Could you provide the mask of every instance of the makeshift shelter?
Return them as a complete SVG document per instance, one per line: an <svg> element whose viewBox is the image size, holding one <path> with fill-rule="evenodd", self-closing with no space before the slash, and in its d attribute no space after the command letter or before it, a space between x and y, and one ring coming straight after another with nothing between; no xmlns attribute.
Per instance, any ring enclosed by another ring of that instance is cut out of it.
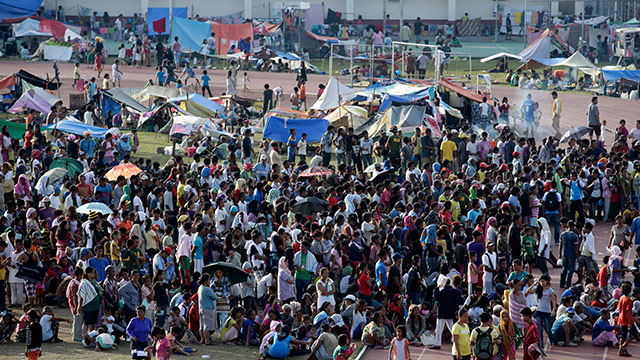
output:
<svg viewBox="0 0 640 360"><path fill-rule="evenodd" d="M472 91L464 88L451 82L444 78L439 79L439 84L445 88L469 99L481 103L483 96ZM491 106L495 105L493 99L488 99L486 103Z"/></svg>
<svg viewBox="0 0 640 360"><path fill-rule="evenodd" d="M306 112L298 111L286 108L278 107L269 111L269 116L274 116L286 118L291 118L304 119L308 118L308 114Z"/></svg>
<svg viewBox="0 0 640 360"><path fill-rule="evenodd" d="M344 103L349 99L349 95L353 94L358 91L349 87L339 82L335 77L331 77L328 82L322 94L312 106L311 109L318 110L326 110L333 109Z"/></svg>
<svg viewBox="0 0 640 360"><path fill-rule="evenodd" d="M614 82L618 81L623 78L638 82L640 82L640 70L604 70L603 68L602 73L604 77L606 82Z"/></svg>
<svg viewBox="0 0 640 360"><path fill-rule="evenodd" d="M28 16L35 14L37 10L42 4L43 0L22 0L18 1L14 0L0 0L0 21L4 20L4 19Z"/></svg>
<svg viewBox="0 0 640 360"><path fill-rule="evenodd" d="M568 44L559 37L553 32L548 29L546 29L532 42L518 54L524 61L531 59L544 59L549 58L552 48L552 44L564 50L570 50Z"/></svg>
<svg viewBox="0 0 640 360"><path fill-rule="evenodd" d="M20 84L18 95L22 94L22 83L23 81L32 86L37 87L48 90L58 90L58 85L62 85L62 83L58 84L52 80L47 79L43 79L24 70L20 70L15 74L16 80L16 84Z"/></svg>
<svg viewBox="0 0 640 360"><path fill-rule="evenodd" d="M504 52L500 52L500 53L495 54L481 59L480 61L481 63L485 63L492 60L499 59L505 57L511 58L520 61L522 60L522 56L516 55L509 53Z"/></svg>
<svg viewBox="0 0 640 360"><path fill-rule="evenodd" d="M79 33L81 28L64 24L64 23L55 20L32 17L24 19L22 22L12 24L13 31L15 37L34 36L38 36L53 37L59 40L65 41L68 39L74 40L78 39L82 39L82 37Z"/></svg>
<svg viewBox="0 0 640 360"><path fill-rule="evenodd" d="M549 67L571 67L576 68L592 75L594 75L597 68L594 64L585 57L578 51L567 58L532 59L531 59L521 66L520 69L535 69Z"/></svg>
<svg viewBox="0 0 640 360"><path fill-rule="evenodd" d="M47 91L39 88L32 88L21 96L8 111L14 113L20 112L26 108L38 111L44 114L48 114L51 113L53 107L57 104L62 103L62 99L61 99Z"/></svg>
<svg viewBox="0 0 640 360"><path fill-rule="evenodd" d="M18 123L11 121L4 120L0 119L0 128L7 126L7 127L12 138L21 139L26 132L26 125L21 123Z"/></svg>
<svg viewBox="0 0 640 360"><path fill-rule="evenodd" d="M360 127L355 132L359 134L367 130L371 137L377 136L384 131L388 131L394 126L395 126L404 133L411 133L415 131L416 127L421 127L424 123L425 115L427 107L426 105L399 105L395 106L392 106L382 113Z"/></svg>
<svg viewBox="0 0 640 360"><path fill-rule="evenodd" d="M84 132L89 131L92 137L99 138L104 138L105 134L107 133L108 129L92 126L86 124L78 120L71 116L68 116L64 119L59 121L42 128L42 130L55 130L77 135L82 136Z"/></svg>
<svg viewBox="0 0 640 360"><path fill-rule="evenodd" d="M102 92L103 104L105 100L112 102L121 107L123 105L139 113L147 113L150 109L136 101L123 90L120 88L113 88L106 91ZM118 111L113 113L120 113L120 108Z"/></svg>
<svg viewBox="0 0 640 360"><path fill-rule="evenodd" d="M318 35L313 33L309 31L305 31L301 33L301 47L304 49L309 49L314 51L320 48L326 44L338 43L339 39L335 37Z"/></svg>
<svg viewBox="0 0 640 360"><path fill-rule="evenodd" d="M202 45L202 39L207 39L210 35L212 30L210 22L202 22L178 17L174 17L172 25L172 35L177 36L180 40L181 48L183 52L199 52L199 50Z"/></svg>
<svg viewBox="0 0 640 360"><path fill-rule="evenodd" d="M280 142L286 143L290 135L290 129L292 128L296 129L296 139L299 140L303 132L307 134L307 142L315 142L320 141L327 128L330 124L328 120L324 119L285 119L273 116L269 116L266 121L263 132L263 137Z"/></svg>
<svg viewBox="0 0 640 360"><path fill-rule="evenodd" d="M339 126L358 128L369 120L368 110L362 107L356 106L340 106L324 118L327 120L335 127L341 127Z"/></svg>
<svg viewBox="0 0 640 360"><path fill-rule="evenodd" d="M149 101L155 97L166 99L177 97L179 94L179 90L175 88L156 86L150 86L145 88L135 88L123 89L123 91L133 98L137 102L141 103Z"/></svg>
<svg viewBox="0 0 640 360"><path fill-rule="evenodd" d="M215 52L218 54L226 54L232 45L236 45L237 49L238 42L242 39L247 39L253 40L253 27L251 23L233 24L224 24L213 22L211 22L211 32L215 33L217 51Z"/></svg>
<svg viewBox="0 0 640 360"><path fill-rule="evenodd" d="M518 68L524 70L539 69L548 67L552 67L556 65L561 62L565 61L568 58L535 58L529 59L523 64Z"/></svg>
<svg viewBox="0 0 640 360"><path fill-rule="evenodd" d="M170 12L168 7L147 7L147 23L149 31L147 35L168 35L170 27ZM172 15L174 19L177 18L182 18L186 19L188 14L188 7L173 7ZM157 31L160 30L160 33Z"/></svg>
<svg viewBox="0 0 640 360"><path fill-rule="evenodd" d="M192 115L206 118L215 117L226 109L224 106L201 95L197 93L193 93L188 95L173 98L169 98L168 101L179 105L183 109Z"/></svg>

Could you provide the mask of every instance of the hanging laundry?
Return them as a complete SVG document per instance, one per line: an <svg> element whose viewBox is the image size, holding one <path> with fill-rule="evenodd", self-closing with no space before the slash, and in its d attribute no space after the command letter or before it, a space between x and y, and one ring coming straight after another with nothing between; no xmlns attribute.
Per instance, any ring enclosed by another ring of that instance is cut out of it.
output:
<svg viewBox="0 0 640 360"><path fill-rule="evenodd" d="M105 27L101 28L100 29L100 34L107 34L109 33L109 29Z"/></svg>
<svg viewBox="0 0 640 360"><path fill-rule="evenodd" d="M514 12L515 23L520 24L522 24L522 12L516 12L515 14Z"/></svg>
<svg viewBox="0 0 640 360"><path fill-rule="evenodd" d="M531 14L531 19L529 23L533 25L538 24L538 13L537 11L533 11Z"/></svg>

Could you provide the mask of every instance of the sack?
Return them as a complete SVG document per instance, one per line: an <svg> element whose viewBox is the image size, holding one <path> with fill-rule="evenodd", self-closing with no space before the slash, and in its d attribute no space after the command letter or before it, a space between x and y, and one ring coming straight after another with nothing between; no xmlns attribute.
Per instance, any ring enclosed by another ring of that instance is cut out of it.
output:
<svg viewBox="0 0 640 360"><path fill-rule="evenodd" d="M493 328L483 331L478 328L476 330L478 333L475 344L474 349L474 353L478 360L490 360L493 356L493 343L491 335Z"/></svg>
<svg viewBox="0 0 640 360"><path fill-rule="evenodd" d="M15 277L35 283L41 283L46 275L46 270L42 267L38 266L34 267L23 265L18 264L18 269Z"/></svg>
<svg viewBox="0 0 640 360"><path fill-rule="evenodd" d="M547 211L558 211L559 206L558 195L557 197L557 192L548 192L544 202L546 212Z"/></svg>
<svg viewBox="0 0 640 360"><path fill-rule="evenodd" d="M423 333L420 338L420 342L421 342L423 346L435 346L436 343L436 339L435 334L425 333Z"/></svg>

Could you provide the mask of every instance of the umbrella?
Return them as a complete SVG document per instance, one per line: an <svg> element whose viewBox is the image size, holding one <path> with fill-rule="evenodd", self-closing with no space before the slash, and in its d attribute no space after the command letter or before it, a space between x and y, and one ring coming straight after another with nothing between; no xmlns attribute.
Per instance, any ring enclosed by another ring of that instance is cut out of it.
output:
<svg viewBox="0 0 640 360"><path fill-rule="evenodd" d="M384 168L384 164L380 162L369 165L364 171L366 173L370 173L372 174L377 172L376 167L378 166L382 169Z"/></svg>
<svg viewBox="0 0 640 360"><path fill-rule="evenodd" d="M59 168L53 168L42 175L38 181L36 185L36 188L40 188L46 186L47 184L42 183L43 178L46 182L47 179L49 184L53 184L54 183L65 176L66 175L68 171L67 169Z"/></svg>
<svg viewBox="0 0 640 360"><path fill-rule="evenodd" d="M307 169L302 172L299 176L300 177L310 177L317 176L330 175L334 172L333 171L327 168L320 166L315 166Z"/></svg>
<svg viewBox="0 0 640 360"><path fill-rule="evenodd" d="M52 162L49 169L60 168L67 170L69 176L73 176L76 173L84 173L84 167L78 160L71 158L64 158L58 159Z"/></svg>
<svg viewBox="0 0 640 360"><path fill-rule="evenodd" d="M90 214L90 212L97 212L106 215L113 213L113 212L108 206L103 203L97 202L91 202L93 203L88 203L83 205L79 207L76 211L81 214Z"/></svg>
<svg viewBox="0 0 640 360"><path fill-rule="evenodd" d="M371 181L375 184L377 184L389 179L391 174L396 171L395 167L390 169L384 170L377 173L372 177Z"/></svg>
<svg viewBox="0 0 640 360"><path fill-rule="evenodd" d="M111 181L116 181L119 176L123 176L127 179L134 175L136 175L142 172L140 168L135 165L131 163L125 163L116 166L107 172L105 175L106 178Z"/></svg>
<svg viewBox="0 0 640 360"><path fill-rule="evenodd" d="M112 134L110 135L115 136L122 133L121 132L118 128L117 128L113 127L108 130L107 131L105 134Z"/></svg>
<svg viewBox="0 0 640 360"><path fill-rule="evenodd" d="M226 262L216 262L218 263L209 264L203 267L203 273L208 273L213 276L217 270L222 270L223 276L229 279L231 285L247 282L248 274L239 267L233 264Z"/></svg>
<svg viewBox="0 0 640 360"><path fill-rule="evenodd" d="M568 142L568 140L572 138L575 139L579 139L591 132L593 130L589 127L585 126L579 126L577 127L573 127L569 130L561 137L560 142L563 143Z"/></svg>
<svg viewBox="0 0 640 360"><path fill-rule="evenodd" d="M291 211L294 213L299 213L305 216L309 215L313 212L318 212L325 211L329 209L329 204L327 201L313 197L309 197L299 201L292 207Z"/></svg>

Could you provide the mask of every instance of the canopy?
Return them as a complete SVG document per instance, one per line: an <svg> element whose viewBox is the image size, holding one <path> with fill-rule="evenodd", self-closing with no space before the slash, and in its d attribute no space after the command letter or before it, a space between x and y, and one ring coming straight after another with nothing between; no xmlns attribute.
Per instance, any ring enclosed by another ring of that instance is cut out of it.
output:
<svg viewBox="0 0 640 360"><path fill-rule="evenodd" d="M85 131L89 131L92 137L100 138L104 138L105 134L107 133L107 129L88 125L68 115L66 118L57 122L42 128L42 130L52 130L55 128L56 130L73 134L82 136Z"/></svg>
<svg viewBox="0 0 640 360"><path fill-rule="evenodd" d="M113 88L103 92L103 96L110 98L119 104L124 105L140 113L147 113L150 109L135 100L124 91L120 88Z"/></svg>
<svg viewBox="0 0 640 360"><path fill-rule="evenodd" d="M78 39L82 39L81 35L72 29L67 25L61 22L50 19L25 18L22 22L12 24L15 37L34 36L42 36L53 37L59 40L65 41L69 38L73 40ZM75 26L74 29L78 29Z"/></svg>
<svg viewBox="0 0 640 360"><path fill-rule="evenodd" d="M38 111L47 115L52 112L52 107L61 102L63 100L47 91L40 88L32 88L22 95L8 111L12 113L16 113L21 111L26 108Z"/></svg>
<svg viewBox="0 0 640 360"><path fill-rule="evenodd" d="M196 132L207 123L211 121L210 119L206 118L202 118L194 116L174 116L172 125L169 133L170 135L177 134L191 135L191 134Z"/></svg>
<svg viewBox="0 0 640 360"><path fill-rule="evenodd" d="M242 39L248 39L253 40L253 27L251 23L233 24L224 24L213 22L211 24L211 31L215 33L217 52L217 54L222 55L226 54L231 46L232 45L236 45L236 49L238 42Z"/></svg>
<svg viewBox="0 0 640 360"><path fill-rule="evenodd" d="M341 126L357 128L367 122L369 117L368 114L368 110L362 107L356 106L340 106L331 113L324 118L329 121L330 121L333 126L337 127Z"/></svg>
<svg viewBox="0 0 640 360"><path fill-rule="evenodd" d="M173 17L172 34L178 37L183 51L194 52L198 52L202 44L202 40L206 39L210 36L212 28L210 22L202 22L195 20L191 20L178 17Z"/></svg>
<svg viewBox="0 0 640 360"><path fill-rule="evenodd" d="M4 127L2 126L7 126L10 134L12 138L14 138L21 139L26 132L26 125L24 124L0 119L0 128Z"/></svg>
<svg viewBox="0 0 640 360"><path fill-rule="evenodd" d="M640 20L639 20L635 17L633 18L623 24L629 25L633 25L640 24Z"/></svg>
<svg viewBox="0 0 640 360"><path fill-rule="evenodd" d="M602 70L602 73L606 81L614 82L619 80L623 78L629 79L635 81L640 81L640 70Z"/></svg>
<svg viewBox="0 0 640 360"><path fill-rule="evenodd" d="M15 75L21 80L23 80L33 86L49 90L55 90L58 88L58 84L55 82L47 79L47 80L41 78L28 72L21 69Z"/></svg>
<svg viewBox="0 0 640 360"><path fill-rule="evenodd" d="M523 61L534 58L538 59L549 58L551 50L552 40L554 40L565 49L569 48L568 44L559 37L554 33L548 29L546 29L528 46L518 54L523 60Z"/></svg>
<svg viewBox="0 0 640 360"><path fill-rule="evenodd" d="M388 109L380 116L375 120L364 125L355 132L360 133L366 130L369 132L370 136L374 137L384 131L388 131L394 126L406 133L414 132L416 127L423 125L426 108L426 105L401 105L397 106L393 106Z"/></svg>
<svg viewBox="0 0 640 360"><path fill-rule="evenodd" d="M127 93L135 100L139 102L143 102L147 101L153 97L165 98L166 99L175 97L179 95L178 89L174 88L165 87L157 86L151 86L144 88L138 88L122 89Z"/></svg>
<svg viewBox="0 0 640 360"><path fill-rule="evenodd" d="M533 58L528 60L518 68L521 69L525 69L525 70L545 68L554 66L562 62L567 60L567 58Z"/></svg>
<svg viewBox="0 0 640 360"><path fill-rule="evenodd" d="M156 21L164 19L165 24L164 28L165 30L161 35L168 35L169 33L170 25L169 21L170 17L170 12L168 7L147 7L147 15L148 35L158 35L158 33L152 24ZM174 7L172 12L173 18L187 18L188 11L188 7Z"/></svg>
<svg viewBox="0 0 640 360"><path fill-rule="evenodd" d="M566 59L554 65L555 66L561 66L576 67L582 69L594 69L597 67L585 57L578 51L576 52Z"/></svg>
<svg viewBox="0 0 640 360"><path fill-rule="evenodd" d="M310 109L319 110L327 110L336 108L348 100L348 96L356 92L357 90L348 87L339 82L336 78L332 76L329 80L322 94L313 105Z"/></svg>
<svg viewBox="0 0 640 360"><path fill-rule="evenodd" d="M304 119L308 118L308 114L305 112L290 109L281 107L277 107L274 109L270 110L269 115L270 116L276 115L274 116L293 118Z"/></svg>
<svg viewBox="0 0 640 360"><path fill-rule="evenodd" d="M180 107L189 113L195 116L207 118L214 117L225 110L224 106L201 95L197 93L192 93L192 94L171 98L167 101L180 105Z"/></svg>
<svg viewBox="0 0 640 360"><path fill-rule="evenodd" d="M458 85L452 83L444 78L439 79L439 85L440 85L450 90L455 92L460 95L470 99L477 102L482 102L483 96L472 91L464 88ZM486 104L493 106L494 102L492 99L488 99Z"/></svg>
<svg viewBox="0 0 640 360"><path fill-rule="evenodd" d="M390 107L392 103L407 104L413 103L426 98L433 98L435 94L435 89L433 87L417 92L413 94L401 95L392 95L387 93L383 96L381 105L379 111L384 111Z"/></svg>
<svg viewBox="0 0 640 360"><path fill-rule="evenodd" d="M11 74L0 81L0 90L7 88L8 88L15 85L15 78L13 74Z"/></svg>
<svg viewBox="0 0 640 360"><path fill-rule="evenodd" d="M273 116L268 116L263 132L263 137L284 143L286 143L290 135L290 129L292 128L296 129L296 140L300 139L303 133L307 133L307 142L316 142L321 140L322 135L326 132L326 128L330 125L329 121L325 119L285 119Z"/></svg>
<svg viewBox="0 0 640 360"><path fill-rule="evenodd" d="M481 59L480 62L483 63L496 59L502 58L503 57L507 57L515 59L521 62L522 58L522 57L508 53L504 52L500 52L500 53L495 54Z"/></svg>
<svg viewBox="0 0 640 360"><path fill-rule="evenodd" d="M576 18L575 23L581 24L584 23L584 25L589 25L593 26L601 24L607 21L610 18L607 16L599 16L588 19L583 20L585 21Z"/></svg>
<svg viewBox="0 0 640 360"><path fill-rule="evenodd" d="M0 21L9 18L13 18L34 15L41 4L42 4L43 0L22 0L18 1L14 0L0 0Z"/></svg>

